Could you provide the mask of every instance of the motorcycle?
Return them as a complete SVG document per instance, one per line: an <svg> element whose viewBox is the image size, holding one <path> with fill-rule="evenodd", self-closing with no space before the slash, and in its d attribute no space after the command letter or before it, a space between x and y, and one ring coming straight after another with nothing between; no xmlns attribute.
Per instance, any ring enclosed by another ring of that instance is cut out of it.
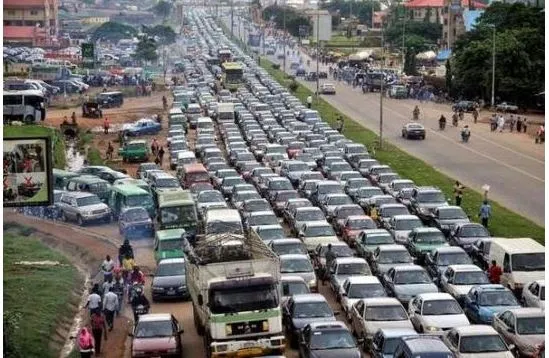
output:
<svg viewBox="0 0 549 358"><path fill-rule="evenodd" d="M144 287L145 286L139 283L135 282L133 283L132 283L129 289L128 298L128 303L131 303L136 294L137 289L140 288L143 293Z"/></svg>
<svg viewBox="0 0 549 358"><path fill-rule="evenodd" d="M137 321L139 317L139 316L144 315L149 313L149 307L144 305L138 305L133 308L134 317L135 321Z"/></svg>

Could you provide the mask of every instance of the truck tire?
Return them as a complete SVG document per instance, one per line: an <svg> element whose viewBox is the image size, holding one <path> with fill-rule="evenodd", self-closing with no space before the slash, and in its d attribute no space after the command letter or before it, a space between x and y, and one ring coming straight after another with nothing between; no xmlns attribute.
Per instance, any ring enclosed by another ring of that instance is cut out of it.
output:
<svg viewBox="0 0 549 358"><path fill-rule="evenodd" d="M24 123L26 124L30 124L34 123L34 116L30 115L27 115L24 119Z"/></svg>
<svg viewBox="0 0 549 358"><path fill-rule="evenodd" d="M200 336L204 335L204 328L200 323L198 316L196 312L195 306L193 304L193 313L194 325L197 332Z"/></svg>
<svg viewBox="0 0 549 358"><path fill-rule="evenodd" d="M212 353L210 347L210 341L211 343L210 335L209 333L205 333L203 338L205 355L206 358L210 358L212 357Z"/></svg>

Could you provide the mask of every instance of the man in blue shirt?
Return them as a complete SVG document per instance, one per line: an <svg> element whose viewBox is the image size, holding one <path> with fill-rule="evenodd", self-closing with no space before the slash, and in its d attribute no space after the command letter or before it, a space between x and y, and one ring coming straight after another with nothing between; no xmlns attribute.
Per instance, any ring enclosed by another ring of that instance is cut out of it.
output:
<svg viewBox="0 0 549 358"><path fill-rule="evenodd" d="M484 201L480 208L479 217L481 218L481 222L483 226L487 228L488 226L488 221L491 216L491 207L487 200L484 200Z"/></svg>

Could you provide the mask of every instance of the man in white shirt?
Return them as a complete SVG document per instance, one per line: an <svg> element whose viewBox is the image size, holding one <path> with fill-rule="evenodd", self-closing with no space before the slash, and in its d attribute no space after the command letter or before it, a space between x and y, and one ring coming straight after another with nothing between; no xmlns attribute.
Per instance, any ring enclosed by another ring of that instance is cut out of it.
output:
<svg viewBox="0 0 549 358"><path fill-rule="evenodd" d="M100 312L101 310L101 302L102 300L100 295L99 294L99 285L95 284L92 290L92 292L89 296L85 307L89 309L90 313L90 315L94 312Z"/></svg>
<svg viewBox="0 0 549 358"><path fill-rule="evenodd" d="M112 287L109 287L108 292L105 293L103 303L103 309L105 314L106 322L109 328L109 331L112 331L113 325L114 315L118 307L118 295L112 291Z"/></svg>
<svg viewBox="0 0 549 358"><path fill-rule="evenodd" d="M113 272L115 265L114 261L111 259L110 255L107 255L101 266L104 276L104 281L108 281L107 280L109 276L112 278Z"/></svg>
<svg viewBox="0 0 549 358"><path fill-rule="evenodd" d="M312 96L309 95L306 100L308 108L310 109L311 108L313 99Z"/></svg>

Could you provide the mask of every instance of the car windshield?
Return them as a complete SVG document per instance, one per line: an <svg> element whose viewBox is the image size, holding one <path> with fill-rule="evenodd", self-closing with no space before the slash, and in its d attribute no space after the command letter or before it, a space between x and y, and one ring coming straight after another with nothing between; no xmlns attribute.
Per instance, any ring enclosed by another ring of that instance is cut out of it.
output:
<svg viewBox="0 0 549 358"><path fill-rule="evenodd" d="M468 225L470 226L464 226L460 228L459 232L459 236L464 237L477 237L481 238L490 236L490 234L487 230L487 229L482 226L472 225Z"/></svg>
<svg viewBox="0 0 549 358"><path fill-rule="evenodd" d="M80 208L81 207L92 205L100 204L102 203L100 199L96 196L95 195L91 196L88 196L80 198L77 199L77 204Z"/></svg>
<svg viewBox="0 0 549 358"><path fill-rule="evenodd" d="M427 233L422 233L416 236L415 240L417 243L424 244L442 244L446 242L444 237L442 233L438 232L429 232Z"/></svg>
<svg viewBox="0 0 549 358"><path fill-rule="evenodd" d="M541 271L545 270L545 254L542 252L538 253L518 254L513 254L511 258L512 264L512 269L514 272L519 271Z"/></svg>
<svg viewBox="0 0 549 358"><path fill-rule="evenodd" d="M159 188L176 188L180 187L180 185L179 181L175 178L164 178L160 179L157 179L156 182L156 187Z"/></svg>
<svg viewBox="0 0 549 358"><path fill-rule="evenodd" d="M319 185L318 189L318 193L321 194L325 194L340 193L341 191L341 186L338 184L330 184L326 185Z"/></svg>
<svg viewBox="0 0 549 358"><path fill-rule="evenodd" d="M248 218L248 222L249 226L274 225L278 224L278 220L276 216L274 215L253 215L255 216L251 216Z"/></svg>
<svg viewBox="0 0 549 358"><path fill-rule="evenodd" d="M220 202L224 202L224 198L221 193L213 191L212 192L208 192L202 193L199 195L197 199L198 203L207 203Z"/></svg>
<svg viewBox="0 0 549 358"><path fill-rule="evenodd" d="M136 327L134 336L137 338L149 338L166 337L170 337L174 336L173 327L173 323L168 320L163 321L139 321Z"/></svg>
<svg viewBox="0 0 549 358"><path fill-rule="evenodd" d="M214 289L210 290L209 308L213 314L220 314L235 313L243 311L262 310L271 309L279 306L278 293L277 285L263 284L259 285L233 287L222 289Z"/></svg>
<svg viewBox="0 0 549 358"><path fill-rule="evenodd" d="M282 295L285 296L291 296L301 294L306 294L310 293L310 291L306 283L304 282L284 282L284 281L281 283L282 287Z"/></svg>
<svg viewBox="0 0 549 358"><path fill-rule="evenodd" d="M136 207L136 208L127 209L124 213L123 216L126 221L139 221L146 220L150 219L148 212L143 208Z"/></svg>
<svg viewBox="0 0 549 358"><path fill-rule="evenodd" d="M335 330L324 330L314 331L311 336L310 343L310 348L313 350L321 350L340 349L344 349L355 348L356 346L354 339L348 330L339 329Z"/></svg>
<svg viewBox="0 0 549 358"><path fill-rule="evenodd" d="M385 355L389 355L392 356L396 350L397 347L400 341L400 338L388 338L384 340L383 352Z"/></svg>
<svg viewBox="0 0 549 358"><path fill-rule="evenodd" d="M333 312L327 303L322 301L320 302L299 302L294 304L293 315L294 318L324 318L333 317Z"/></svg>
<svg viewBox="0 0 549 358"><path fill-rule="evenodd" d="M130 207L141 206L145 207L153 204L152 199L149 194L143 194L141 195L132 195L125 198L125 202L126 206Z"/></svg>
<svg viewBox="0 0 549 358"><path fill-rule="evenodd" d="M378 188L371 188L366 189L358 189L357 193L356 195L360 198L369 198L376 195L381 195L384 193Z"/></svg>
<svg viewBox="0 0 549 358"><path fill-rule="evenodd" d="M481 353L498 352L503 352L509 350L505 344L500 336L496 334L490 335L481 335L483 336L475 335L462 337L460 340L459 352L467 354Z"/></svg>
<svg viewBox="0 0 549 358"><path fill-rule="evenodd" d="M405 219L401 220L397 220L395 223L395 230L410 231L417 227L419 227L423 226L421 221L418 219Z"/></svg>
<svg viewBox="0 0 549 358"><path fill-rule="evenodd" d="M185 275L185 264L182 262L178 263L173 263L165 264L167 263L162 264L162 263L158 265L155 275L156 276L176 276ZM176 248L180 248L182 246L180 246ZM181 244L181 241L178 242ZM175 239L174 242L176 242Z"/></svg>
<svg viewBox="0 0 549 358"><path fill-rule="evenodd" d="M462 314L463 312L461 308L458 303L454 300L431 300L424 302L423 306L422 315L426 316L433 315L449 315Z"/></svg>
<svg viewBox="0 0 549 358"><path fill-rule="evenodd" d="M296 192L292 190L288 191L286 191L278 192L276 196L276 202L285 202L290 199L295 199L299 198L299 194Z"/></svg>
<svg viewBox="0 0 549 358"><path fill-rule="evenodd" d="M159 247L159 251L174 250L182 250L183 244L183 240L179 238L175 239L165 240L160 241Z"/></svg>
<svg viewBox="0 0 549 358"><path fill-rule="evenodd" d="M399 176L395 174L396 175L381 175L379 178L379 183L386 184L391 182L394 180L399 178Z"/></svg>
<svg viewBox="0 0 549 358"><path fill-rule="evenodd" d="M381 284L352 284L349 289L347 293L347 297L352 299L355 298L366 298L385 297L386 295L384 288Z"/></svg>
<svg viewBox="0 0 549 358"><path fill-rule="evenodd" d="M244 192L239 192L239 193L235 195L234 200L235 203L240 203L246 200L253 199L261 199L261 196L255 191L248 191Z"/></svg>
<svg viewBox="0 0 549 358"><path fill-rule="evenodd" d="M260 236L262 240L272 240L285 238L285 236L284 232L282 228L273 228L271 229L263 229L259 231L259 236Z"/></svg>
<svg viewBox="0 0 549 358"><path fill-rule="evenodd" d="M498 290L498 291L487 292L481 293L479 301L480 306L518 306L519 304L516 299L512 292L506 290L502 291Z"/></svg>
<svg viewBox="0 0 549 358"><path fill-rule="evenodd" d="M357 180L353 178L355 180L351 180L347 181L347 187L351 189L363 187L367 185L368 183L366 179L363 179Z"/></svg>
<svg viewBox="0 0 549 358"><path fill-rule="evenodd" d="M481 271L472 271L470 272L456 272L453 283L455 285L474 285L489 284L489 281L485 273Z"/></svg>
<svg viewBox="0 0 549 358"><path fill-rule="evenodd" d="M406 207L396 207L392 208L384 208L381 212L380 214L382 217L389 218L396 215L404 215L408 214L408 209L407 211Z"/></svg>
<svg viewBox="0 0 549 358"><path fill-rule="evenodd" d="M467 219L467 216L463 210L461 209L456 208L456 209L452 208L451 209L447 209L439 210L439 219L445 220L462 219Z"/></svg>
<svg viewBox="0 0 549 358"><path fill-rule="evenodd" d="M394 279L394 283L398 285L419 284L424 284L431 283L430 277L425 271L421 270L406 270L404 271L397 272Z"/></svg>
<svg viewBox="0 0 549 358"><path fill-rule="evenodd" d="M331 251L336 254L337 257L350 257L354 255L354 251L346 245L332 245L332 247ZM328 249L327 246L322 246L322 248L320 251L320 257L325 257Z"/></svg>
<svg viewBox="0 0 549 358"><path fill-rule="evenodd" d="M439 254L438 257L437 264L438 266L463 265L468 264L472 264L470 257L464 252L459 252L461 253L453 253Z"/></svg>
<svg viewBox="0 0 549 358"><path fill-rule="evenodd" d="M393 182L392 189L394 191L399 191L404 188L410 188L414 186L414 184L410 182L395 182L394 184Z"/></svg>
<svg viewBox="0 0 549 358"><path fill-rule="evenodd" d="M317 208L315 208L311 210L299 210L296 212L295 221L324 221L325 217L321 210Z"/></svg>
<svg viewBox="0 0 549 358"><path fill-rule="evenodd" d="M375 223L370 219L357 219L355 220L349 220L346 225L348 229L354 230L375 229L376 227Z"/></svg>
<svg viewBox="0 0 549 358"><path fill-rule="evenodd" d="M294 163L296 164L292 164L288 165L288 171L290 172L307 171L309 170L309 166L307 164L303 163Z"/></svg>
<svg viewBox="0 0 549 358"><path fill-rule="evenodd" d="M293 188L292 184L288 181L284 180L274 180L269 183L269 190L273 190L277 191L282 190L293 190Z"/></svg>
<svg viewBox="0 0 549 358"><path fill-rule="evenodd" d="M418 202L425 203L439 203L446 202L446 200L443 193L441 192L419 192L417 196L417 198Z"/></svg>
<svg viewBox="0 0 549 358"><path fill-rule="evenodd" d="M207 234L224 234L228 233L241 234L243 233L242 226L240 221L234 222L217 220L215 221L208 222L206 229Z"/></svg>
<svg viewBox="0 0 549 358"><path fill-rule="evenodd" d="M367 264L365 263L345 263L343 264L338 264L337 267L337 275L366 275L370 274L370 272Z"/></svg>
<svg viewBox="0 0 549 358"><path fill-rule="evenodd" d="M307 237L328 236L335 236L335 234L332 227L327 225L325 226L314 226L306 228L305 235Z"/></svg>
<svg viewBox="0 0 549 358"><path fill-rule="evenodd" d="M337 214L336 219L341 220L341 219L345 219L350 216L359 215L364 215L364 211L358 206L353 206L355 205L348 207L343 207L337 210Z"/></svg>
<svg viewBox="0 0 549 358"><path fill-rule="evenodd" d="M520 335L545 335L545 326L544 322L546 317L543 315L538 317L526 317L517 319L517 333Z"/></svg>
<svg viewBox="0 0 549 358"><path fill-rule="evenodd" d="M408 252L408 251L403 250L401 251L384 251L380 252L377 261L381 264L405 263L410 263L412 262L412 258Z"/></svg>
<svg viewBox="0 0 549 358"><path fill-rule="evenodd" d="M313 267L309 259L299 259L294 258L290 259L285 259L281 260L280 265L280 273L296 273L311 272L313 271Z"/></svg>
<svg viewBox="0 0 549 358"><path fill-rule="evenodd" d="M238 177L226 177L228 178L224 178L222 185L224 187L230 187L234 186L238 184L245 184L245 182L242 178Z"/></svg>
<svg viewBox="0 0 549 358"><path fill-rule="evenodd" d="M386 305L382 306L367 307L365 312L364 317L366 321L395 321L408 320L408 317L404 308L400 305Z"/></svg>
<svg viewBox="0 0 549 358"><path fill-rule="evenodd" d="M266 200L253 200L255 201L246 202L245 207L244 205L244 210L248 212L255 212L262 211L271 210L271 206L269 204Z"/></svg>
<svg viewBox="0 0 549 358"><path fill-rule="evenodd" d="M379 234L377 235L368 235L363 237L362 243L366 245L376 245L391 244L395 243L391 235L385 234Z"/></svg>
<svg viewBox="0 0 549 358"><path fill-rule="evenodd" d="M286 243L282 244L277 244L273 245L273 251L275 251L278 255L291 254L307 254L307 250L303 247L303 244L299 243Z"/></svg>

